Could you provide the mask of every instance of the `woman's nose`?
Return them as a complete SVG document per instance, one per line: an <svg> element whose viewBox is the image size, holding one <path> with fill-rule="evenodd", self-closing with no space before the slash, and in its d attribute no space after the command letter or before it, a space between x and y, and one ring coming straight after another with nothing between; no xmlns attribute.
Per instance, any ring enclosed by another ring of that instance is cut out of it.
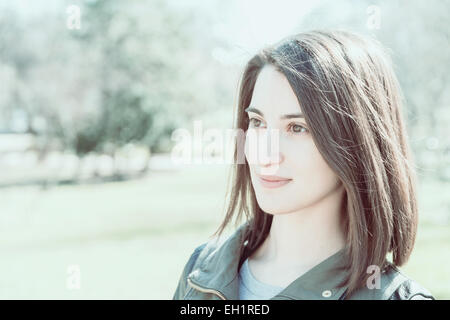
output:
<svg viewBox="0 0 450 320"><path fill-rule="evenodd" d="M278 148L277 151L273 151L273 150L267 153L266 152L262 152L259 157L259 162L258 164L260 168L260 174L265 175L273 175L277 173L281 163L284 161L284 157L282 153L278 151Z"/></svg>
<svg viewBox="0 0 450 320"><path fill-rule="evenodd" d="M261 170L266 172L261 172L261 174L273 174L284 160L284 156L282 152L280 152L280 142L278 129L267 130L248 132L247 137L248 146L247 151L247 157L249 162L251 161L255 164L261 167Z"/></svg>

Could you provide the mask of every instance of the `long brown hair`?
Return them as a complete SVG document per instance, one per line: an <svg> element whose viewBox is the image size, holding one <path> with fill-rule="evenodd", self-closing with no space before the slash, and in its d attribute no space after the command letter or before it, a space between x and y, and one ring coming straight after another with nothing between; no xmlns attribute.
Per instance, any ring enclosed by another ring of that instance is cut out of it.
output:
<svg viewBox="0 0 450 320"><path fill-rule="evenodd" d="M342 211L347 243L346 252L348 259L348 274L342 285L346 285L349 294L365 284L368 275L366 271L369 265L386 266L386 256L392 252L392 264L399 266L407 262L414 245L417 227L417 207L415 170L402 113L402 95L390 60L381 45L373 39L342 31L312 31L287 37L275 44L262 49L248 61L240 80L238 101L234 121L235 129L247 130L249 118L244 110L250 103L258 74L265 65L273 66L286 77L300 103L314 141L323 158L342 182L346 191ZM235 145L231 179L232 183L229 202L225 217L214 235L220 235L233 218L238 222L244 214L249 226L245 237L247 254L258 247L264 240L269 232L273 216L264 212L258 205L251 182L248 163L237 162L242 156L242 140Z"/></svg>

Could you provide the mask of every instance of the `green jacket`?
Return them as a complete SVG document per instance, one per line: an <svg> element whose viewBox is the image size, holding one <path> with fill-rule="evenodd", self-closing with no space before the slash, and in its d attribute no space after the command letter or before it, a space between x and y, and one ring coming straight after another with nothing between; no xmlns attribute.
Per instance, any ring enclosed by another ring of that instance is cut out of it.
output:
<svg viewBox="0 0 450 320"><path fill-rule="evenodd" d="M340 300L344 299L385 300L435 299L429 291L413 280L404 275L393 265L380 275L380 288L369 289L365 287L355 292L350 297L346 296L346 288L337 288L337 284L342 280L345 275L344 269L339 269L345 262L344 249L329 257L302 275L291 283L271 300ZM244 229L249 225L245 223L226 239L219 241L215 238L197 247L191 255L183 270L173 297L174 300L239 300L239 282L240 252Z"/></svg>

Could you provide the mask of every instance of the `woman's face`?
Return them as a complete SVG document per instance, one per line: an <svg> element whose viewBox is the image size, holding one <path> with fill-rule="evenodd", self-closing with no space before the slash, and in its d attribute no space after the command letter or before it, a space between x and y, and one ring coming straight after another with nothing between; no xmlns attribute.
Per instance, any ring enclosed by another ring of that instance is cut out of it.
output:
<svg viewBox="0 0 450 320"><path fill-rule="evenodd" d="M249 120L249 126L246 132L245 155L249 165L252 183L258 203L262 210L270 214L287 213L300 210L314 204L322 199L341 185L339 180L326 163L318 151L310 133L308 125L303 117L293 117L283 118L284 115L297 115L303 113L296 97L285 76L269 65L264 67L261 71L256 82L251 102L247 109ZM290 179L287 183L265 183L259 179L260 175L277 176ZM256 113L256 108L261 114Z"/></svg>

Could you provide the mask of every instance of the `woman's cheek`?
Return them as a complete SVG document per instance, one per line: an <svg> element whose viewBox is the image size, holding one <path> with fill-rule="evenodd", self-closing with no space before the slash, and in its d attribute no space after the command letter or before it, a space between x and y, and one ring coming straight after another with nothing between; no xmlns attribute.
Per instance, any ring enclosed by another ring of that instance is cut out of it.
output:
<svg viewBox="0 0 450 320"><path fill-rule="evenodd" d="M314 169L317 156L313 153L315 153L315 149L311 141L301 140L297 140L293 139L289 140L286 139L282 145L282 149L285 155L286 164L288 173L292 168L292 173L298 172L307 173Z"/></svg>
<svg viewBox="0 0 450 320"><path fill-rule="evenodd" d="M304 141L297 141L296 145L295 143L285 145L285 149L287 172L291 173L298 187L305 187L306 189L311 188L311 190L316 187L329 184L333 179L334 174L323 159L313 142L305 139Z"/></svg>
<svg viewBox="0 0 450 320"><path fill-rule="evenodd" d="M331 169L326 162L314 144L303 150L304 158L299 162L300 166L297 172L303 177L303 181L307 184L307 188L310 188L311 192L323 195L326 194L335 188L338 180L336 175Z"/></svg>

